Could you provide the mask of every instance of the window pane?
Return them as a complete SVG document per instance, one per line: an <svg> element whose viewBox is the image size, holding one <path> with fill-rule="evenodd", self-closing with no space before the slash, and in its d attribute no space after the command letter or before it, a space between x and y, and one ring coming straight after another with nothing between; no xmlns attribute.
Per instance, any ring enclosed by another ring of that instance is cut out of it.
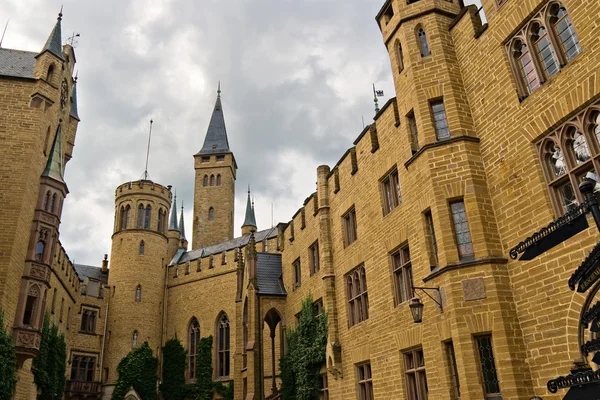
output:
<svg viewBox="0 0 600 400"><path fill-rule="evenodd" d="M563 176L566 172L566 166L564 161L564 157L561 150L556 144L552 143L549 148L550 156L549 161L551 169L555 177Z"/></svg>
<svg viewBox="0 0 600 400"><path fill-rule="evenodd" d="M573 138L572 147L574 155L575 160L578 165L583 163L591 158L590 152L584 135L577 131L573 132Z"/></svg>
<svg viewBox="0 0 600 400"><path fill-rule="evenodd" d="M556 17L561 18L555 26L556 31L559 37L564 51L569 62L582 51L576 34L572 25L571 21L564 8L560 8Z"/></svg>
<svg viewBox="0 0 600 400"><path fill-rule="evenodd" d="M451 207L454 223L457 244L459 250L459 254L461 258L472 256L474 253L467 220L464 202L463 201L451 203Z"/></svg>
<svg viewBox="0 0 600 400"><path fill-rule="evenodd" d="M431 104L435 125L436 131L436 135L438 140L445 139L450 137L446 116L446 114L443 102L439 101Z"/></svg>
<svg viewBox="0 0 600 400"><path fill-rule="evenodd" d="M536 43L541 60L547 75L549 77L555 74L559 69L554 50L551 44L548 36L545 29L540 26L537 31L536 34L539 38Z"/></svg>
<svg viewBox="0 0 600 400"><path fill-rule="evenodd" d="M491 394L500 393L499 383L497 377L495 363L492 348L492 343L490 334L485 336L477 337L477 343L480 360L480 365L484 383L484 390L486 395Z"/></svg>
<svg viewBox="0 0 600 400"><path fill-rule="evenodd" d="M566 212L574 208L578 205L571 183L567 182L557 188L558 192L559 198Z"/></svg>
<svg viewBox="0 0 600 400"><path fill-rule="evenodd" d="M520 51L520 57L518 58L518 62L521 76L524 82L527 86L528 92L531 93L539 87L539 82L533 61L526 45L522 44Z"/></svg>

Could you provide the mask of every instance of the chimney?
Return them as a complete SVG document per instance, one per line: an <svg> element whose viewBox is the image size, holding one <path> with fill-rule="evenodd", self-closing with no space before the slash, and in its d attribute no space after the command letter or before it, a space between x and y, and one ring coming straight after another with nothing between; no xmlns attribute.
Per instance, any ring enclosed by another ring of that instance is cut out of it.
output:
<svg viewBox="0 0 600 400"><path fill-rule="evenodd" d="M107 274L108 272L108 255L106 254L105 253L104 258L102 261L102 272L103 274Z"/></svg>

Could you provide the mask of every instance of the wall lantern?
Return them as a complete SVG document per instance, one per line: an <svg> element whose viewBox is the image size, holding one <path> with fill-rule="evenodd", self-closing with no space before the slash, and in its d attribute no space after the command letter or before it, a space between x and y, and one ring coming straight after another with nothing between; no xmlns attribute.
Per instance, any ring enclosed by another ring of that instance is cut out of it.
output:
<svg viewBox="0 0 600 400"><path fill-rule="evenodd" d="M423 310L424 306L419 297L415 297L410 300L409 306L414 322L417 323L422 323ZM435 288L419 287L412 287L413 292L418 289L422 291L436 303L440 307L440 311L443 312L443 309L441 299L441 293L439 287ZM428 293L427 294L427 290L432 290L437 291L438 296L439 300L437 300Z"/></svg>

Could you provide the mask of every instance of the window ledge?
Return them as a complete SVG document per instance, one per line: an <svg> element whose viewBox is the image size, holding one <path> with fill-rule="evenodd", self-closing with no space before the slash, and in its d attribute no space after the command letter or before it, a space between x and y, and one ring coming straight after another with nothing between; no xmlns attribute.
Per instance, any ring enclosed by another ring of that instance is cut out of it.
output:
<svg viewBox="0 0 600 400"><path fill-rule="evenodd" d="M463 136L452 137L448 139L426 144L422 147L413 155L406 161L404 165L406 169L418 158L426 151L430 149L440 147L457 142L468 141L476 143L480 143L480 139L476 137L463 135Z"/></svg>
<svg viewBox="0 0 600 400"><path fill-rule="evenodd" d="M471 261L467 261L449 264L442 268L434 272L423 278L423 282L427 282L431 280L448 272L465 268L468 268L488 264L508 264L508 259L501 257L483 257L485 258L476 259Z"/></svg>
<svg viewBox="0 0 600 400"><path fill-rule="evenodd" d="M98 336L98 334L93 332L92 332L85 331L81 330L80 329L78 333L86 335L94 336Z"/></svg>
<svg viewBox="0 0 600 400"><path fill-rule="evenodd" d="M221 377L217 377L216 376L215 381L222 382L228 382L232 380L230 377L231 376L223 376Z"/></svg>

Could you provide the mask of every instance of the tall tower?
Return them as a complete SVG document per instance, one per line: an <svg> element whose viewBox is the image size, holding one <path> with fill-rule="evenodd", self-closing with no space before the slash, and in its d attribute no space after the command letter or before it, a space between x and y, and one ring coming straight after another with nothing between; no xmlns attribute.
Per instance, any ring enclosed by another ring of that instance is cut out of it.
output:
<svg viewBox="0 0 600 400"><path fill-rule="evenodd" d="M229 147L221 102L219 85L216 101L202 149L194 155L195 167L194 212L193 226L192 249L201 248L233 238L234 218L235 184L237 166L234 156Z"/></svg>
<svg viewBox="0 0 600 400"><path fill-rule="evenodd" d="M115 209L115 223L111 254L112 266L110 270L108 283L111 287L109 308L108 337L105 366L108 370L106 394L111 393L118 378L117 366L120 361L129 351L147 341L156 357L162 344L163 305L168 254L167 223L172 196L171 191L167 188L148 180L141 180L120 185L116 190ZM106 375L106 370L101 372Z"/></svg>

